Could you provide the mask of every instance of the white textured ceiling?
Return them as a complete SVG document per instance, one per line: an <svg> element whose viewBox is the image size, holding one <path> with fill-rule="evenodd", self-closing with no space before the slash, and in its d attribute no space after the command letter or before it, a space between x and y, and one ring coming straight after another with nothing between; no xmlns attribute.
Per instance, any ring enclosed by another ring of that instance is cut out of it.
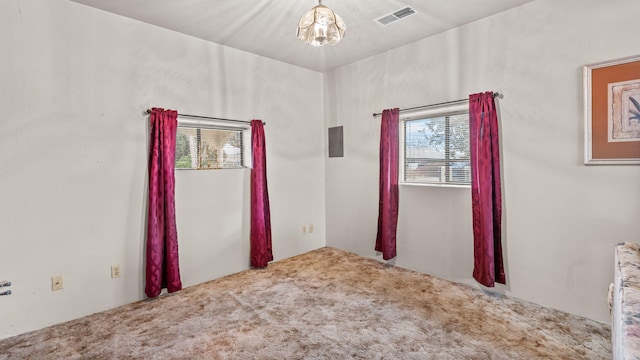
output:
<svg viewBox="0 0 640 360"><path fill-rule="evenodd" d="M299 42L295 36L297 23L302 14L318 3L312 0L70 0L86 5L231 47L314 70L323 72L376 54L518 6L534 0L324 0L323 4L331 8L344 19L347 25L346 37L335 46L314 47ZM373 20L406 6L412 6L418 12L383 28Z"/></svg>

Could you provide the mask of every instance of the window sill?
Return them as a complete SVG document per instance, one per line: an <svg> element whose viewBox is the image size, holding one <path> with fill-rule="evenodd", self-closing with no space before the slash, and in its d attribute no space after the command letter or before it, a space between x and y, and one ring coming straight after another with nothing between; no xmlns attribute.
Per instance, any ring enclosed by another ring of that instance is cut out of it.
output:
<svg viewBox="0 0 640 360"><path fill-rule="evenodd" d="M215 168L204 168L200 169L190 168L175 168L176 171L187 171L191 170L196 171L202 171L221 170L240 170L247 169L250 167L244 166L240 167L235 167Z"/></svg>
<svg viewBox="0 0 640 360"><path fill-rule="evenodd" d="M454 188L464 188L468 189L472 188L470 184L464 185L466 184L447 184L425 183L416 183L404 182L400 182L399 185L404 186L428 187L433 187Z"/></svg>

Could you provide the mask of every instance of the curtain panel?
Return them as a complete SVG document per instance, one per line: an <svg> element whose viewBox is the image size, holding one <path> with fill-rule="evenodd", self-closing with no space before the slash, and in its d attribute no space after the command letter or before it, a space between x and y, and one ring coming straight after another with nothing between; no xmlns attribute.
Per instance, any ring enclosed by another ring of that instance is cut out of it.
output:
<svg viewBox="0 0 640 360"><path fill-rule="evenodd" d="M157 297L163 288L167 288L169 293L177 291L182 289L179 267L178 243L175 214L175 180L174 175L177 121L177 111L158 108L152 108L150 115L150 141L148 199L148 207L146 253L146 275L145 294L149 297Z"/></svg>
<svg viewBox="0 0 640 360"><path fill-rule="evenodd" d="M506 279L503 262L501 239L502 200L501 189L499 137L497 113L494 100L493 91L469 95L469 114L470 130L472 201L474 248L474 264L473 277L480 283L488 287L494 287L496 282L506 284Z"/></svg>
<svg viewBox="0 0 640 360"><path fill-rule="evenodd" d="M263 122L259 120L251 120L252 156L251 185L251 218L250 241L250 263L252 267L259 268L267 267L268 262L273 260L271 227L269 199L267 185L266 156L266 147Z"/></svg>
<svg viewBox="0 0 640 360"><path fill-rule="evenodd" d="M378 225L375 250L381 252L385 261L393 258L397 255L396 250L396 235L398 216L398 211L399 201L398 197L399 151L399 108L382 111L380 146L379 210Z"/></svg>

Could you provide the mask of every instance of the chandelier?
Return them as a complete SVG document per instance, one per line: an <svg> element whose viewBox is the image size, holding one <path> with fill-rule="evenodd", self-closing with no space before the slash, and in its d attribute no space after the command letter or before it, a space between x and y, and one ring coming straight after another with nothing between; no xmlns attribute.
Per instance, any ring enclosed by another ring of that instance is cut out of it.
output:
<svg viewBox="0 0 640 360"><path fill-rule="evenodd" d="M319 0L319 4L302 15L298 24L297 33L297 38L301 41L316 46L321 46L325 44L334 45L340 41L345 35L346 25L340 16L327 7L322 4L322 0Z"/></svg>

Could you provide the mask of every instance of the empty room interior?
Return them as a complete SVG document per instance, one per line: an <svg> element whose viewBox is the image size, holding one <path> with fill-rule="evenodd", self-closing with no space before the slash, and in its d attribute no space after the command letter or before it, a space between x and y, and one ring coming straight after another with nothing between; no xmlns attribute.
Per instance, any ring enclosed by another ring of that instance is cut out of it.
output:
<svg viewBox="0 0 640 360"><path fill-rule="evenodd" d="M587 71L611 68L621 58L640 62L640 3L636 0L508 0L402 1L324 0L320 4L337 16L337 43L317 44L319 36L305 43L302 15L319 5L315 0L202 1L100 0L3 0L0 4L0 147L4 165L0 169L0 282L0 358L377 358L458 359L607 358L612 354L609 286L614 280L614 247L621 242L637 242L640 226L640 169L635 154L597 160L596 116L587 105L602 100L591 89ZM478 264L473 154L451 166L410 160L414 134L426 137L426 145L450 149L449 139L434 146L434 124L410 134L409 125L425 109L469 109L470 96L487 93L495 107L499 166L494 166L502 218L498 224L501 270L507 279L485 287L475 276ZM177 150L191 155L176 155L174 173L176 248L162 250L161 257L177 249L180 286L167 288L165 262L159 266L158 294L149 296L149 221L154 141L152 118L177 111ZM400 150L389 160L400 168L395 177L395 212L392 256L376 243L387 229L383 214L383 125L395 108ZM253 266L256 182L264 188L270 256L262 266ZM239 137L210 151L200 147L209 119L221 131L237 132ZM502 313L512 314L506 325L485 325ZM538 346L518 348L518 341L539 336ZM640 101L639 75L629 96ZM626 139L615 143L640 150L640 143ZM549 335L561 327L566 344ZM256 134L264 134L263 148L256 147ZM159 340L146 333L155 331L167 336ZM93 340L76 348L85 334ZM640 107L629 112L640 122ZM443 335L441 344L427 341ZM436 184L421 182L434 175Z"/></svg>

